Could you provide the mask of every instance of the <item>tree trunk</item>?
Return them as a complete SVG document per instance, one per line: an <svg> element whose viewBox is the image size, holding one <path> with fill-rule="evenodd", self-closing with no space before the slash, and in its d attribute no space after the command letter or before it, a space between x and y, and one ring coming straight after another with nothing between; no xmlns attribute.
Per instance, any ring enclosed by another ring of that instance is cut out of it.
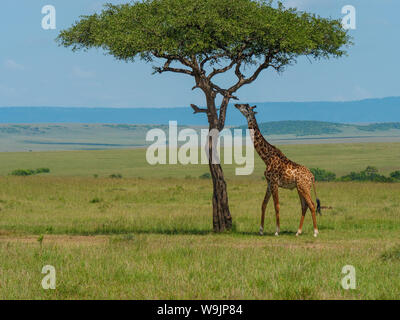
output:
<svg viewBox="0 0 400 320"><path fill-rule="evenodd" d="M213 207L213 228L214 232L222 232L226 230L230 230L232 226L232 219L229 208L227 191L226 182L225 182L222 168L220 164L214 164L210 163L209 165L212 178L213 182L213 201L212 199Z"/></svg>
<svg viewBox="0 0 400 320"><path fill-rule="evenodd" d="M208 145L208 154L209 166L213 184L213 197L212 201L213 207L213 228L214 232L222 232L226 230L230 230L232 227L232 219L229 208L228 199L227 188L222 168L220 163L213 163L213 155L217 153L217 150L212 150L218 146L213 143L211 138L209 138ZM210 131L217 129L218 119L215 104L215 98L211 95L207 95L207 103L209 127Z"/></svg>

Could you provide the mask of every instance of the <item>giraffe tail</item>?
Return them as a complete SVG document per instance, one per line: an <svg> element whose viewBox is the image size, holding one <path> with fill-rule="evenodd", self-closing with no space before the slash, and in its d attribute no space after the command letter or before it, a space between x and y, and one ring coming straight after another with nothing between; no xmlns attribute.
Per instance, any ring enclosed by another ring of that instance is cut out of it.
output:
<svg viewBox="0 0 400 320"><path fill-rule="evenodd" d="M313 176L313 187L316 200L317 206L317 211L316 209L317 213L320 213L318 214L322 215L321 210L321 204L320 200L317 196L317 194L315 184L315 179Z"/></svg>

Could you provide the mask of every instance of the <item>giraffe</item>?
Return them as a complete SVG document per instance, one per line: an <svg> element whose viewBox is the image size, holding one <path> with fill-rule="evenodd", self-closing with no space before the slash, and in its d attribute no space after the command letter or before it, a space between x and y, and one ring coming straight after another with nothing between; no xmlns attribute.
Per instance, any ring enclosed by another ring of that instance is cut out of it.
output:
<svg viewBox="0 0 400 320"><path fill-rule="evenodd" d="M259 233L263 236L264 228L265 209L272 195L273 198L276 218L276 231L275 235L278 236L280 231L280 208L278 192L279 187L292 190L296 187L300 199L302 214L300 220L300 226L295 236L301 235L305 216L307 209L310 209L312 216L314 231L314 238L319 234L316 219L316 211L321 214L320 200L317 197L315 186L315 180L313 174L305 167L290 160L277 148L267 142L261 133L258 126L254 110L256 106L251 107L247 104L236 104L235 107L246 117L251 134L255 149L266 165L266 169L264 173L266 179L268 183L267 191L262 204L261 224ZM311 187L314 187L314 192L316 199L317 209L311 197Z"/></svg>

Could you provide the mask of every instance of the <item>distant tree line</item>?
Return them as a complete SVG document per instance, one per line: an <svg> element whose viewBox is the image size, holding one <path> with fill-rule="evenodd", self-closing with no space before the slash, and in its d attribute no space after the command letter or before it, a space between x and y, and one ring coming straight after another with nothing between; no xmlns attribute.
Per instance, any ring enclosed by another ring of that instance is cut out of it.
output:
<svg viewBox="0 0 400 320"><path fill-rule="evenodd" d="M357 127L359 130L371 132L378 131L385 131L394 129L396 130L400 129L400 123L396 122L392 122L394 123L375 123L367 125L358 125Z"/></svg>
<svg viewBox="0 0 400 320"><path fill-rule="evenodd" d="M356 181L365 182L369 181L374 182L384 182L389 183L400 182L400 170L395 171L386 176L378 173L378 169L373 166L368 166L366 169L359 172L351 172L347 175L337 178L335 173L319 168L311 168L310 170L313 174L316 181L330 182L334 181L343 182ZM12 171L9 175L18 176L28 176L35 175L43 173L50 173L50 168L39 168L37 169L17 169ZM201 179L211 179L211 173L205 173L198 177ZM122 178L122 174L113 174L108 177L118 179ZM99 177L95 174L95 178Z"/></svg>
<svg viewBox="0 0 400 320"><path fill-rule="evenodd" d="M261 123L259 125L260 130L263 135L283 135L290 134L298 136L338 134L342 132L341 128L349 126L344 124L324 122L318 121L303 121L297 120L295 121L276 121ZM247 126L238 127L242 129L247 129Z"/></svg>
<svg viewBox="0 0 400 320"><path fill-rule="evenodd" d="M390 123L374 123L365 125L347 124L318 121L305 121L298 120L294 121L276 121L261 123L259 123L259 127L262 134L267 136L270 135L294 135L300 137L304 136L327 135L333 135L345 132L346 129L353 129L365 132L372 132L394 130L400 130L400 123L396 122ZM241 129L247 129L247 126L240 126Z"/></svg>
<svg viewBox="0 0 400 320"><path fill-rule="evenodd" d="M317 168L311 168L310 170L313 174L316 181L341 181L343 182L354 181L367 182L365 181L378 182L384 182L389 183L400 182L400 170L392 172L389 176L386 176L378 173L378 169L372 166L368 166L365 170L358 172L350 172L350 174L337 178L335 173L323 169Z"/></svg>

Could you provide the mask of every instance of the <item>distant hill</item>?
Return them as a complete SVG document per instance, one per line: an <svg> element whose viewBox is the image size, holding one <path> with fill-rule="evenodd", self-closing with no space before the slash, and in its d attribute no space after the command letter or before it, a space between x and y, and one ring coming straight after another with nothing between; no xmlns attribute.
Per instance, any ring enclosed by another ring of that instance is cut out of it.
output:
<svg viewBox="0 0 400 320"><path fill-rule="evenodd" d="M363 135L366 133L379 133L386 132L391 130L400 131L400 122L390 123L377 123L365 125L346 124L315 121L278 121L276 122L259 123L259 128L263 135L293 135L297 137L319 135L317 136L325 135L334 136L346 133L352 132L357 135ZM248 127L246 126L240 126L241 129L245 129Z"/></svg>
<svg viewBox="0 0 400 320"><path fill-rule="evenodd" d="M117 124L90 124L66 123L64 124L0 124L0 152L11 151L82 150L92 150L116 148L120 149L141 147L152 143L144 141L148 131L155 128L163 130L168 137L169 126L165 125L139 125ZM258 123L264 136L273 144L322 143L334 142L338 143L347 142L400 142L400 123L380 123L365 125L344 124L314 121L276 121L278 122ZM235 128L247 129L247 126L240 126ZM179 130L189 127L187 126L180 126ZM196 126L192 128L199 130L201 126Z"/></svg>
<svg viewBox="0 0 400 320"><path fill-rule="evenodd" d="M207 125L206 117L202 114L193 115L191 107L177 108L77 108L43 107L0 107L0 123L83 123L144 124L168 124L168 120L176 120L179 124L190 125ZM252 103L258 105L258 122L301 120L324 121L338 123L366 123L389 122L400 122L400 97L389 97L391 98L374 99L346 102L270 102ZM244 125L246 121L240 112L231 106L227 116L226 124L232 126Z"/></svg>
<svg viewBox="0 0 400 320"><path fill-rule="evenodd" d="M146 144L145 138L148 131L155 128L168 132L168 126L162 125L134 125L112 124L75 124L0 124L0 152L9 151L21 151L68 150L91 150L115 148L123 149L128 148L141 147ZM182 126L178 129L186 128Z"/></svg>
<svg viewBox="0 0 400 320"><path fill-rule="evenodd" d="M259 128L263 135L288 135L288 134L297 136L320 135L334 135L342 132L344 128L352 126L343 124L317 121L277 121L275 122L259 123ZM247 128L246 124L245 126L240 126L239 128L243 129Z"/></svg>
<svg viewBox="0 0 400 320"><path fill-rule="evenodd" d="M342 123L368 123L391 122L400 122L400 97L390 97L379 99L370 99L357 101L343 102L293 102L271 103L260 103L256 104L259 111L258 118L259 122L293 120L309 120Z"/></svg>

